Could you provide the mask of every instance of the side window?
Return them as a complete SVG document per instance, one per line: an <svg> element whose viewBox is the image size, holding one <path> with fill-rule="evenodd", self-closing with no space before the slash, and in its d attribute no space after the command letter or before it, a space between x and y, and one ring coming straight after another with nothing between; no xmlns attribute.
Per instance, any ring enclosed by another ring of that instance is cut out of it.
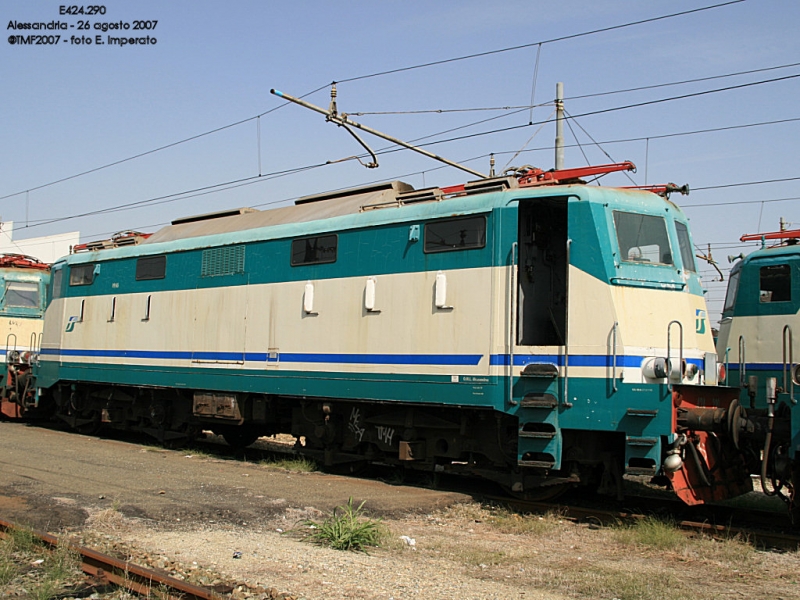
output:
<svg viewBox="0 0 800 600"><path fill-rule="evenodd" d="M62 297L63 293L63 279L64 269L60 268L53 271L52 282L52 299L56 299Z"/></svg>
<svg viewBox="0 0 800 600"><path fill-rule="evenodd" d="M94 262L88 264L84 264L72 266L70 269L70 273L69 286L77 286L90 285L93 283L95 266Z"/></svg>
<svg viewBox="0 0 800 600"><path fill-rule="evenodd" d="M440 220L425 224L424 233L424 253L430 253L463 250L486 247L486 216L482 216Z"/></svg>
<svg viewBox="0 0 800 600"><path fill-rule="evenodd" d="M665 219L661 217L643 214L614 211L614 219L619 247L621 254L621 260L626 262L649 263L668 265L674 264L668 238Z"/></svg>
<svg viewBox="0 0 800 600"><path fill-rule="evenodd" d="M760 267L760 289L759 298L761 303L791 301L791 273L789 264Z"/></svg>
<svg viewBox="0 0 800 600"><path fill-rule="evenodd" d="M291 265L296 266L327 263L332 263L336 261L337 257L337 253L338 239L336 235L326 235L313 237L297 239L292 241L291 252Z"/></svg>
<svg viewBox="0 0 800 600"><path fill-rule="evenodd" d="M144 257L137 259L135 279L138 281L143 280L153 280L165 278L166 262L166 255L160 255L162 256Z"/></svg>
<svg viewBox="0 0 800 600"><path fill-rule="evenodd" d="M733 309L735 305L738 289L741 270L737 269L735 266L730 275L729 281L724 303L723 312L727 312Z"/></svg>
<svg viewBox="0 0 800 600"><path fill-rule="evenodd" d="M696 272L696 267L687 225L677 221L675 223L682 261L684 270L692 272Z"/></svg>

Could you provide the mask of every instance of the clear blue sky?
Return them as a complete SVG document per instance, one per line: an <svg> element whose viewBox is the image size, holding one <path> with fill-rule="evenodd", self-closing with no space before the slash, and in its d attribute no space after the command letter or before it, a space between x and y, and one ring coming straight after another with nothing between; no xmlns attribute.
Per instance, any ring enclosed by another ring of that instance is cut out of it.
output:
<svg viewBox="0 0 800 600"><path fill-rule="evenodd" d="M399 178L417 187L461 183L472 176L406 151L380 155L380 169L368 170L351 160L274 178L270 174L360 154L360 147L348 134L312 112L293 105L250 119L282 105L269 88L299 96L338 80L339 110L351 113L525 106L531 103L537 46L349 82L343 80L393 69L538 42L709 6L714 0L639 1L567 0L558 3L525 1L277 2L192 0L105 2L106 15L60 16L60 1L2 0L0 23L62 21L76 27L63 31L7 30L0 47L3 108L0 112L0 197L23 192L0 200L0 219L15 221L17 238L79 230L86 241L129 229L153 231L177 217L242 206L268 208L307 194ZM800 180L725 187L718 186L800 177L797 160L800 120L743 128L737 126L800 118L800 77L618 110L609 109L800 74L800 66L763 70L800 62L800 3L792 0L748 0L728 6L541 45L534 104L552 103L557 81L565 82L566 107L582 150L568 127L566 166L632 160L638 167L634 183L690 183L691 196L673 196L691 218L694 239L704 252L708 243L725 271L728 255L754 248L737 242L742 233L776 230L780 216L800 227ZM428 149L486 173L490 151L496 153L499 170L522 148L512 163L552 168L554 124L526 126L532 113L494 110L424 114L364 115L355 120L409 141L493 117L500 118L433 137L429 141L518 126L508 131L434 145ZM70 36L149 35L158 42L145 46L9 45L8 36L34 34ZM144 203L140 208L69 220L61 218L250 178L255 183L204 195ZM242 124L94 173L38 189L42 185L243 120ZM717 320L725 283L714 282L715 270L702 266L713 320ZM94 24L158 20L154 31L99 32ZM607 95L601 93L751 71L756 73ZM533 109L533 122L551 119L551 104ZM330 99L327 87L306 99L324 107ZM631 185L623 175L603 179L609 185ZM669 137L664 135L720 128L734 129ZM366 139L375 150L389 146L385 141ZM90 31L78 31L78 21L89 21Z"/></svg>

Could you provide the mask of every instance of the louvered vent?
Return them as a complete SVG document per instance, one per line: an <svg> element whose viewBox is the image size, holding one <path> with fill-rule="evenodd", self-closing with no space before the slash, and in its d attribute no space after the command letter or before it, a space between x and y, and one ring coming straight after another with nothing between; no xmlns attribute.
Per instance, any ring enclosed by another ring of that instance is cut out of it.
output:
<svg viewBox="0 0 800 600"><path fill-rule="evenodd" d="M228 246L203 250L202 256L201 277L209 277L244 273L245 255L245 247L241 245L237 246Z"/></svg>

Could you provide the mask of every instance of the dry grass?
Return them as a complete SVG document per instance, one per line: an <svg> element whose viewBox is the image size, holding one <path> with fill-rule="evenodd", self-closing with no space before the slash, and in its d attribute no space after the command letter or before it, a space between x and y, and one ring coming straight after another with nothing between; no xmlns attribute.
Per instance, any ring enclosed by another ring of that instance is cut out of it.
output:
<svg viewBox="0 0 800 600"><path fill-rule="evenodd" d="M670 521L653 518L599 529L569 522L556 513L544 515L520 515L501 508L466 504L456 506L428 519L427 534L417 533L417 549L429 558L454 563L462 569L465 576L517 585L522 589L545 589L570 598L583 599L604 598L622 600L710 600L719 598L762 597L768 572L774 597L800 597L800 553L777 555L758 551L744 540L737 538L724 539L690 536ZM772 565L776 559L787 562L779 571Z"/></svg>
<svg viewBox="0 0 800 600"><path fill-rule="evenodd" d="M57 548L50 550L40 542L29 529L16 529L0 540L0 595L6 597L22 595L31 600L45 600L62 596L67 584L73 582L80 577L80 559L67 543L60 543Z"/></svg>

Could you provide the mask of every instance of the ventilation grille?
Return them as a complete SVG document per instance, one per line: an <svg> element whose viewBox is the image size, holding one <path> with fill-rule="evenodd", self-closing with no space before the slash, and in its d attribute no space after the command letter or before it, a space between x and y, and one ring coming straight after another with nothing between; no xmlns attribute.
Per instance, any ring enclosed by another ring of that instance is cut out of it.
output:
<svg viewBox="0 0 800 600"><path fill-rule="evenodd" d="M208 249L203 251L202 256L201 277L210 277L244 273L245 255L245 247L240 245L238 246L230 246Z"/></svg>

